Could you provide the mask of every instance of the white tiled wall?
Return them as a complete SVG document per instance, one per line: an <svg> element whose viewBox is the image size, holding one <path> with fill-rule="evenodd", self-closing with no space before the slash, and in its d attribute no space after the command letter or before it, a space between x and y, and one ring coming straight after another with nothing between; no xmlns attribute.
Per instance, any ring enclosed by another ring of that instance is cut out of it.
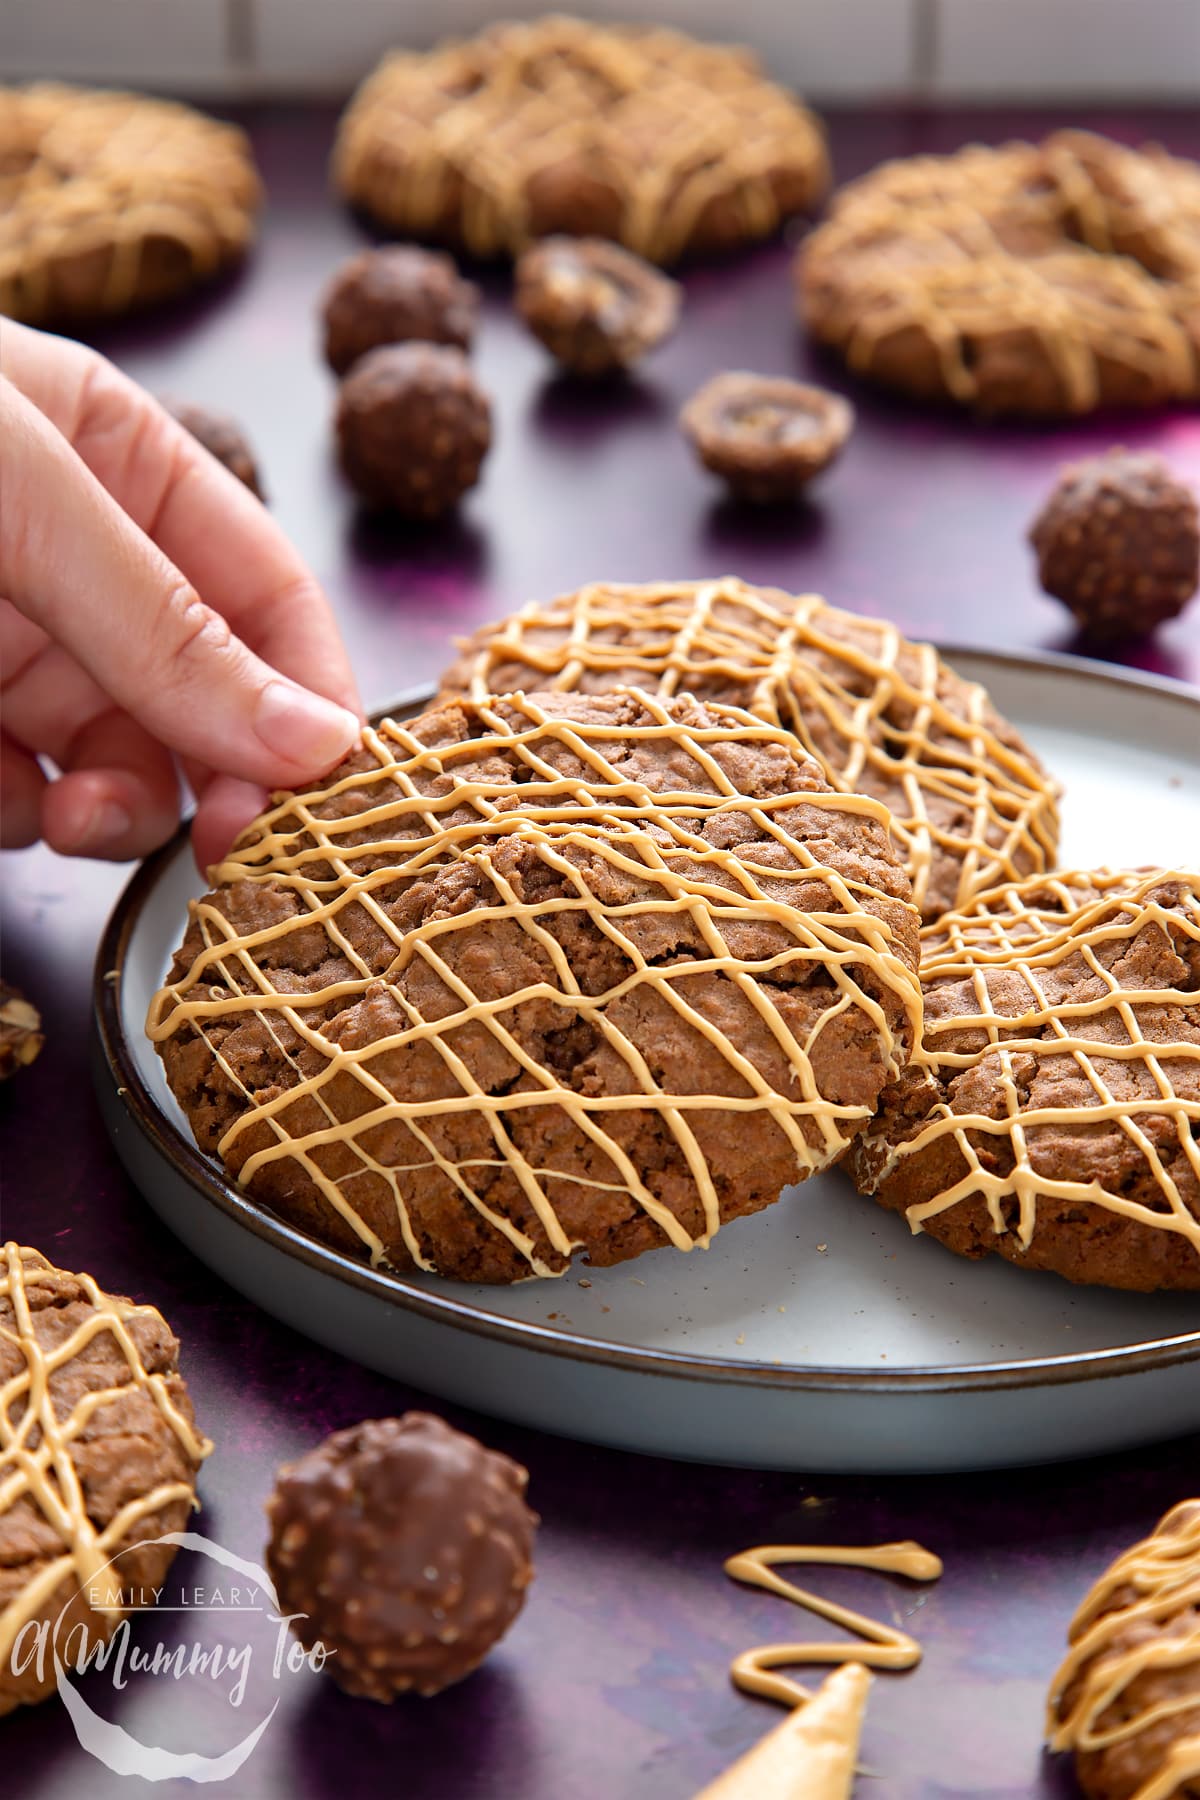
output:
<svg viewBox="0 0 1200 1800"><path fill-rule="evenodd" d="M599 18L652 17L712 37L735 37L756 46L776 76L819 101L923 94L971 100L1107 97L1200 102L1200 0L737 0L558 0L558 5ZM136 84L199 94L341 94L394 42L424 46L449 33L472 31L489 19L552 9L553 0L375 0L0 0L0 77L41 75Z"/></svg>
<svg viewBox="0 0 1200 1800"><path fill-rule="evenodd" d="M0 0L0 78L13 79L48 76L71 80L121 82L147 87L184 88L197 93L220 93L231 80L229 0Z"/></svg>
<svg viewBox="0 0 1200 1800"><path fill-rule="evenodd" d="M1191 101L1200 109L1200 0L939 0L936 88L947 95L970 97L1020 93L1028 97L1151 94Z"/></svg>

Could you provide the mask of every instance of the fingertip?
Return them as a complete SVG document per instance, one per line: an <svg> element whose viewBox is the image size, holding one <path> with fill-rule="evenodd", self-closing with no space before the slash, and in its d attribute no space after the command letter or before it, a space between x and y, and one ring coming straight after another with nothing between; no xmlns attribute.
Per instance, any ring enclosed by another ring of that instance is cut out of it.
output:
<svg viewBox="0 0 1200 1800"><path fill-rule="evenodd" d="M253 724L260 743L282 761L315 776L326 771L349 754L361 738L361 719L352 711L290 681L279 679L268 682L258 697Z"/></svg>

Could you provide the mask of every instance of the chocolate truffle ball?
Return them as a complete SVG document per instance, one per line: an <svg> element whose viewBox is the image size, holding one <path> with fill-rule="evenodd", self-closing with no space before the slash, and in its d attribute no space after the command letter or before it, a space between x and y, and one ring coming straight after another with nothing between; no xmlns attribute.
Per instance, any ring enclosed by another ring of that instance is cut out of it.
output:
<svg viewBox="0 0 1200 1800"><path fill-rule="evenodd" d="M491 437L489 400L476 383L466 357L458 349L415 342L376 348L357 361L339 387L337 430L341 463L347 478L365 500L414 518L434 518L450 510L476 480Z"/></svg>
<svg viewBox="0 0 1200 1800"><path fill-rule="evenodd" d="M539 242L520 257L515 270L515 304L520 317L560 363L581 374L599 375L630 366L671 332L678 318L681 292L678 284L629 251L604 239L552 236Z"/></svg>
<svg viewBox="0 0 1200 1800"><path fill-rule="evenodd" d="M840 455L854 425L854 410L842 397L821 388L782 378L732 371L716 375L693 396L680 414L681 427L703 465L722 478L736 497L755 503L774 504L795 500L805 485Z"/></svg>
<svg viewBox="0 0 1200 1800"><path fill-rule="evenodd" d="M326 293L323 309L325 359L338 375L344 374L358 358L379 345L416 340L447 344L466 350L471 346L479 304L479 289L461 277L451 256L408 246L389 246L365 251L341 267Z"/></svg>
<svg viewBox="0 0 1200 1800"><path fill-rule="evenodd" d="M1144 634L1177 615L1195 593L1200 577L1200 524L1195 494L1177 480L1159 456L1117 448L1066 468L1028 534L1037 554L1041 587L1068 607L1085 635L1100 643Z"/></svg>
<svg viewBox="0 0 1200 1800"><path fill-rule="evenodd" d="M232 417L186 402L163 397L161 404L181 426L233 474L260 500L264 498L255 457L241 428Z"/></svg>
<svg viewBox="0 0 1200 1800"><path fill-rule="evenodd" d="M470 1674L483 1660L520 1612L533 1572L531 1554L538 1519L523 1500L528 1475L522 1467L431 1415L413 1412L398 1418L368 1421L335 1433L280 1473L267 1507L271 1530L266 1562L284 1612L299 1615L292 1628L308 1650L320 1641L332 1655L325 1667L348 1693L388 1701L407 1691L429 1696Z"/></svg>

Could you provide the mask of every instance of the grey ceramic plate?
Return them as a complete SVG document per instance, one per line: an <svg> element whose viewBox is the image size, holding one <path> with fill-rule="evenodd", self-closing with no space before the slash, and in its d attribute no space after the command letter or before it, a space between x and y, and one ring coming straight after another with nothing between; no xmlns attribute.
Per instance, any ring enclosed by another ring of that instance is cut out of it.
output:
<svg viewBox="0 0 1200 1800"><path fill-rule="evenodd" d="M182 933L187 897L201 889L182 838L140 867L120 900L102 943L96 981L99 1095L116 1148L155 1209L200 1258L253 1300L312 1338L419 1387L477 1408L560 1433L628 1448L708 1461L815 1470L912 1471L1006 1465L1112 1450L1200 1427L1200 1296L1133 1296L1091 1291L996 1261L966 1264L857 1195L838 1173L813 1179L763 1214L725 1228L708 1252L655 1251L635 1263L502 1290L378 1273L309 1239L251 1203L195 1148L141 1028L148 1002ZM1200 859L1200 695L1066 658L1031 661L954 651L962 673L983 682L1065 785L1063 861L1131 863Z"/></svg>

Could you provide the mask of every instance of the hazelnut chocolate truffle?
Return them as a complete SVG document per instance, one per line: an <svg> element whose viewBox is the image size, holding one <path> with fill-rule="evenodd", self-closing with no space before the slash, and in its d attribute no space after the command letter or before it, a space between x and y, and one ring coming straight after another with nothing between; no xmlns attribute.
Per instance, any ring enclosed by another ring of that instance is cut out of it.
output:
<svg viewBox="0 0 1200 1800"><path fill-rule="evenodd" d="M524 253L516 265L515 305L526 325L561 364L581 374L599 375L630 366L671 332L678 320L681 292L678 284L632 253L604 239L553 236Z"/></svg>
<svg viewBox="0 0 1200 1800"><path fill-rule="evenodd" d="M233 418L197 405L164 397L160 402L178 423L260 500L264 498L255 457L241 428Z"/></svg>
<svg viewBox="0 0 1200 1800"><path fill-rule="evenodd" d="M435 518L450 510L476 482L491 440L490 405L461 351L453 347L416 342L379 346L357 361L339 388L337 431L341 464L349 481L366 501L414 518Z"/></svg>
<svg viewBox="0 0 1200 1800"><path fill-rule="evenodd" d="M708 382L690 399L679 417L682 428L703 465L721 478L738 498L767 505L795 499L804 486L838 457L852 430L855 415L849 403L834 393L785 378L770 378L742 372L724 372Z"/></svg>
<svg viewBox="0 0 1200 1800"><path fill-rule="evenodd" d="M44 1044L40 1015L35 1007L16 989L0 980L0 1080L6 1079L35 1060Z"/></svg>
<svg viewBox="0 0 1200 1800"><path fill-rule="evenodd" d="M1041 586L1068 607L1083 633L1099 642L1144 635L1178 614L1195 593L1200 579L1200 522L1195 494L1177 480L1159 456L1117 448L1067 467L1029 532L1038 560Z"/></svg>
<svg viewBox="0 0 1200 1800"><path fill-rule="evenodd" d="M479 289L461 277L451 256L410 246L395 245L366 250L343 265L326 291L323 309L325 358L340 377L366 352L383 344L417 340L452 345L465 351L470 348L479 306Z"/></svg>
<svg viewBox="0 0 1200 1800"><path fill-rule="evenodd" d="M325 1667L346 1692L387 1702L408 1691L430 1696L474 1672L519 1614L534 1572L531 1557L538 1519L524 1500L528 1472L515 1462L429 1414L411 1412L401 1417L368 1421L334 1433L297 1461L282 1468L267 1506L271 1530L266 1560L282 1609L296 1616L292 1627L307 1650L319 1642L333 1653Z"/></svg>

